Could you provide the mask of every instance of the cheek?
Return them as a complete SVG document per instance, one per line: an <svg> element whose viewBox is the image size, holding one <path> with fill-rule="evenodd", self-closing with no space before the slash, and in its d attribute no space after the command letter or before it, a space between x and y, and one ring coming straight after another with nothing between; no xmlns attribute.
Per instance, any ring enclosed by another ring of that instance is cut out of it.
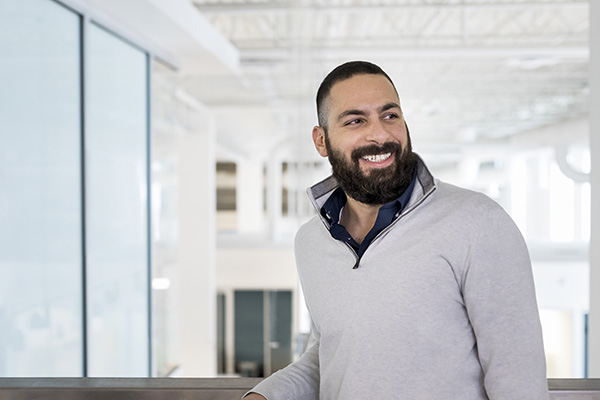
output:
<svg viewBox="0 0 600 400"><path fill-rule="evenodd" d="M396 125L392 131L391 134L403 143L407 141L408 133L405 126L403 124L401 125Z"/></svg>
<svg viewBox="0 0 600 400"><path fill-rule="evenodd" d="M358 141L350 135L339 135L333 140L329 139L329 148L334 150L338 153L346 154L350 154L358 145Z"/></svg>
<svg viewBox="0 0 600 400"><path fill-rule="evenodd" d="M341 144L342 148L347 152L350 153L354 150L358 148L363 147L370 144L369 142L364 139L363 135L359 134L355 134L353 135L346 135L346 136Z"/></svg>
<svg viewBox="0 0 600 400"><path fill-rule="evenodd" d="M409 139L405 131L401 131L403 132L397 132L392 135L393 138L401 145L402 149L406 148L409 142Z"/></svg>

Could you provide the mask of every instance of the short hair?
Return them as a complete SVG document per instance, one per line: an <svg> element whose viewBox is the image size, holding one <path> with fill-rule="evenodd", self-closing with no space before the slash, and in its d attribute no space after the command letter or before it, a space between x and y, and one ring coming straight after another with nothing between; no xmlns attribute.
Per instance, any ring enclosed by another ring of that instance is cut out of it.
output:
<svg viewBox="0 0 600 400"><path fill-rule="evenodd" d="M351 61L340 65L331 71L324 79L318 89L316 99L318 122L321 127L327 128L327 123L328 111L325 103L330 94L332 87L337 83L357 75L369 74L376 75L381 75L387 78L397 93L396 87L390 77L378 66L372 63L365 61Z"/></svg>

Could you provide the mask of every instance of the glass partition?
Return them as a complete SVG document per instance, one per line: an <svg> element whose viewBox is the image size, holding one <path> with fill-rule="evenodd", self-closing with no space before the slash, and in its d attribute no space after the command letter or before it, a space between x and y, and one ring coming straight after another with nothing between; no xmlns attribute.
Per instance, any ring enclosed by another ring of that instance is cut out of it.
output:
<svg viewBox="0 0 600 400"><path fill-rule="evenodd" d="M86 222L88 337L88 376L149 376L149 335L148 228L147 169L148 159L147 54L98 26L91 24L88 31L87 51L88 59L87 77L86 172Z"/></svg>
<svg viewBox="0 0 600 400"><path fill-rule="evenodd" d="M83 369L81 219L81 193L80 134L81 130L80 31L80 17L54 2L45 0L0 0L0 127L0 376L81 376Z"/></svg>

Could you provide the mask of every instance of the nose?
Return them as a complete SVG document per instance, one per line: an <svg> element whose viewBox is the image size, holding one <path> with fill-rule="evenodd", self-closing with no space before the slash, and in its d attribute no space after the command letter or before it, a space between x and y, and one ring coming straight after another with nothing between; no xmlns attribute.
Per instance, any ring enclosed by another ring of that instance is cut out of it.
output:
<svg viewBox="0 0 600 400"><path fill-rule="evenodd" d="M366 140L371 143L375 143L380 145L389 141L391 135L386 128L379 119L375 119L370 122L367 128L365 135Z"/></svg>

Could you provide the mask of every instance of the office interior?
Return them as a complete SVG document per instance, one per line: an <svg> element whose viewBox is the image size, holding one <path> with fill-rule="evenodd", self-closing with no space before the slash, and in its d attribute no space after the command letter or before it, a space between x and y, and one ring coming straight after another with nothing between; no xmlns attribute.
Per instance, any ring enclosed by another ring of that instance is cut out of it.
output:
<svg viewBox="0 0 600 400"><path fill-rule="evenodd" d="M338 63L363 58L381 65L396 83L414 146L437 178L487 194L507 210L522 231L530 251L543 330L549 378L600 378L600 263L599 170L600 90L600 6L592 1L504 0L367 1L351 0L0 0L0 377L167 377L268 376L300 355L309 333L309 319L295 270L293 242L296 229L314 215L304 190L330 173L329 165L313 149L310 133L316 122L314 96L321 79Z"/></svg>

